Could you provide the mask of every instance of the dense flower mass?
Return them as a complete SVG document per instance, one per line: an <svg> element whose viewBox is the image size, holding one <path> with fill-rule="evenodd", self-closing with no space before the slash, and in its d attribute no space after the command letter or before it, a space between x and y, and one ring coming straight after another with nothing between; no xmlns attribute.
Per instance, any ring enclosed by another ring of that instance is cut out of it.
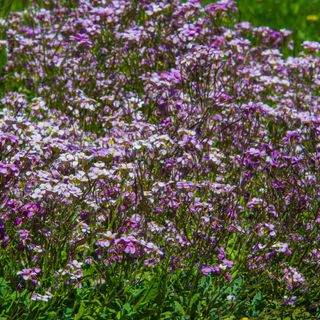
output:
<svg viewBox="0 0 320 320"><path fill-rule="evenodd" d="M5 91L1 100L0 139L0 180L1 190L0 229L1 257L5 261L15 252L14 271L2 265L0 271L18 290L29 289L32 300L50 301L65 286L83 288L89 274L97 285L102 284L119 271L124 278L161 268L169 274L177 271L194 272L227 283L239 277L255 278L265 282L264 287L285 304L294 305L297 298L307 294L319 282L320 234L320 175L320 43L308 41L303 44L304 50L294 57L289 55L291 43L289 30L274 31L266 27L253 27L247 22L233 24L236 7L232 0L221 1L202 7L199 0L126 1L81 0L71 6L71 1L55 1L42 8L33 5L26 11L12 14L4 27L6 32L7 63L4 75Z"/></svg>

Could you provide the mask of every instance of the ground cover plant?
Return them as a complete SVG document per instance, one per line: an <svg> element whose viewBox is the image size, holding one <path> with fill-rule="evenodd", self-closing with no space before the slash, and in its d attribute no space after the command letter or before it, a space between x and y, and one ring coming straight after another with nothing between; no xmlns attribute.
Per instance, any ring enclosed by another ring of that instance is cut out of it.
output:
<svg viewBox="0 0 320 320"><path fill-rule="evenodd" d="M197 0L182 2L177 0L149 1L68 0L33 3L24 12L14 12L0 25L6 40L0 42L4 62L1 74L0 161L0 319L240 319L315 319L320 316L319 292L320 242L319 236L320 96L320 43L306 40L297 56L291 57L292 41L289 30L274 31L268 27L253 27L247 22L236 22L237 6L230 0L203 5Z"/></svg>

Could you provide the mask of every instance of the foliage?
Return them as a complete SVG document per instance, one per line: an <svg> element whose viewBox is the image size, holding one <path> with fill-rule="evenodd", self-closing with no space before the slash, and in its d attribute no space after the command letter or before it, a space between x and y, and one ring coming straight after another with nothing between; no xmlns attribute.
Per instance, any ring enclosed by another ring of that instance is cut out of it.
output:
<svg viewBox="0 0 320 320"><path fill-rule="evenodd" d="M249 0L239 0L237 1L239 8L239 21L249 21L255 26L262 26L267 25L277 30L285 28L294 31L295 44L299 47L300 50L299 43L305 40L311 40L320 41L320 0L311 0L307 1L303 0L259 0L255 1ZM205 0L201 2L205 4L213 2L209 0Z"/></svg>

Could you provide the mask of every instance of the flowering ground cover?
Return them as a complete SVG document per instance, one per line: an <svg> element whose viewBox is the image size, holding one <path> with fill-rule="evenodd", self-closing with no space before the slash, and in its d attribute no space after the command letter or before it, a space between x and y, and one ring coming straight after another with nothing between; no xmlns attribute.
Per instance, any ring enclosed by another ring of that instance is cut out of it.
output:
<svg viewBox="0 0 320 320"><path fill-rule="evenodd" d="M293 37L295 41L296 50L300 50L300 42L307 40L320 41L320 0L237 0L236 2L239 9L237 16L238 21L250 21L255 26L268 26L277 29L285 28L293 31ZM0 0L0 18L5 17L10 11L22 11L33 1L27 0ZM201 4L204 5L214 2L213 0L201 0ZM40 0L36 0L37 2L41 4Z"/></svg>
<svg viewBox="0 0 320 320"><path fill-rule="evenodd" d="M7 39L0 42L2 53L0 125L0 319L242 319L315 319L320 316L319 290L320 244L320 174L320 43L305 40L299 55L291 57L292 41L288 30L275 31L267 27L253 27L247 22L235 22L237 7L231 0L221 1L202 6L198 0L183 2L178 0L148 1L67 0L30 5L26 11L13 13L1 27Z"/></svg>

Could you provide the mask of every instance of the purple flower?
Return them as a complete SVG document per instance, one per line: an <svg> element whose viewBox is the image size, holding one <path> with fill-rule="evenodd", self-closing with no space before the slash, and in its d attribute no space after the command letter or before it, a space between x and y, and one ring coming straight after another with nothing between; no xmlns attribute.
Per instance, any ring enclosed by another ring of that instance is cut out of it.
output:
<svg viewBox="0 0 320 320"><path fill-rule="evenodd" d="M18 171L19 171L17 167L16 166L12 164L8 164L6 163L0 162L0 175L7 177L11 175L17 175Z"/></svg>
<svg viewBox="0 0 320 320"><path fill-rule="evenodd" d="M21 275L24 280L29 280L34 283L37 284L38 282L38 276L41 272L41 268L31 268L27 269L22 269L21 271L17 272L17 275Z"/></svg>
<svg viewBox="0 0 320 320"><path fill-rule="evenodd" d="M133 254L131 255L135 254L136 250L136 245L134 243L130 242L126 244L125 243L125 247L124 252L128 254Z"/></svg>
<svg viewBox="0 0 320 320"><path fill-rule="evenodd" d="M87 47L89 47L89 49L92 45L92 41L91 43L90 38L88 34L83 33L79 33L75 35L71 35L69 38L71 41L76 42L77 45Z"/></svg>
<svg viewBox="0 0 320 320"><path fill-rule="evenodd" d="M221 268L218 266L202 266L201 271L203 274L207 276L208 275L211 273L213 273L219 275L221 272Z"/></svg>

